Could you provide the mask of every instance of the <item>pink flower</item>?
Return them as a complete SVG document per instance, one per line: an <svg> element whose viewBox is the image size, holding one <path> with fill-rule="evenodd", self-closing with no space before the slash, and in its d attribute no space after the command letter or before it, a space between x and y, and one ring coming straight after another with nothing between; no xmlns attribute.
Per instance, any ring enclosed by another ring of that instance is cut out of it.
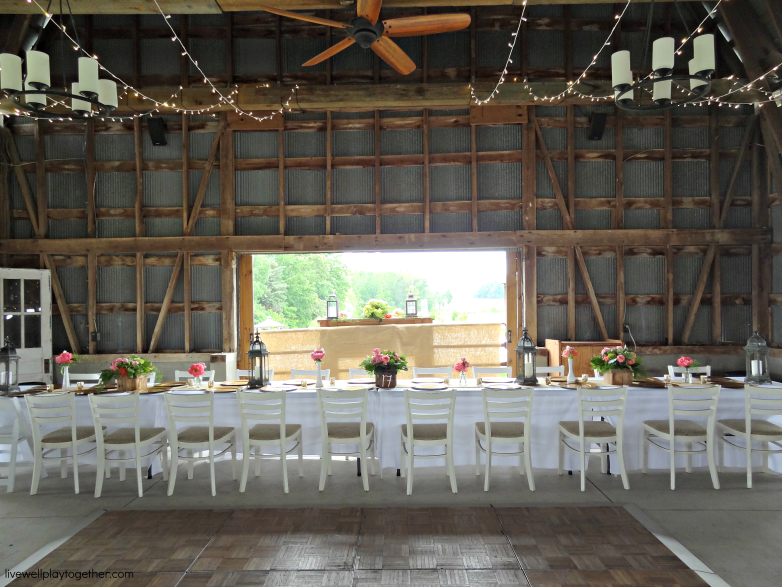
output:
<svg viewBox="0 0 782 587"><path fill-rule="evenodd" d="M602 355L606 355L609 352L610 348L608 347L604 347L601 352Z"/></svg>
<svg viewBox="0 0 782 587"><path fill-rule="evenodd" d="M378 354L375 354L371 359L371 363L373 364L377 364L382 362L382 356Z"/></svg>
<svg viewBox="0 0 782 587"><path fill-rule="evenodd" d="M133 364L131 365L138 365L139 363L138 361L134 360L130 362Z"/></svg>
<svg viewBox="0 0 782 587"><path fill-rule="evenodd" d="M677 360L677 364L681 367L686 368L690 367L694 362L691 358L686 356L682 356Z"/></svg>
<svg viewBox="0 0 782 587"><path fill-rule="evenodd" d="M608 356L607 354L603 354L602 356L602 360L604 361L608 361Z"/></svg>
<svg viewBox="0 0 782 587"><path fill-rule="evenodd" d="M63 351L62 353L55 358L55 361L60 364L67 364L71 362L73 357L71 353L66 351Z"/></svg>
<svg viewBox="0 0 782 587"><path fill-rule="evenodd" d="M312 351L310 355L313 360L317 362L321 362L325 356L325 351L322 349L317 349L313 351Z"/></svg>
<svg viewBox="0 0 782 587"><path fill-rule="evenodd" d="M374 350L373 348L373 355L378 355L380 354L380 350L379 348L375 348Z"/></svg>
<svg viewBox="0 0 782 587"><path fill-rule="evenodd" d="M399 360L399 356L398 353L395 353L394 356L395 360L399 361L397 360Z"/></svg>
<svg viewBox="0 0 782 587"><path fill-rule="evenodd" d="M624 363L626 359L625 358L623 355L619 355L616 360L620 363Z"/></svg>
<svg viewBox="0 0 782 587"><path fill-rule="evenodd" d="M463 371L464 368L462 363L461 362L457 362L454 366L454 371L455 369L458 373L459 372Z"/></svg>
<svg viewBox="0 0 782 587"><path fill-rule="evenodd" d="M384 317L387 319L392 318L392 314L390 313L386 313Z"/></svg>
<svg viewBox="0 0 782 587"><path fill-rule="evenodd" d="M189 374L190 374L194 377L199 377L205 374L206 367L204 363L199 362L199 363L192 364L188 370Z"/></svg>
<svg viewBox="0 0 782 587"><path fill-rule="evenodd" d="M387 365L389 363L390 359L390 357L386 355L382 355L382 361L384 365Z"/></svg>
<svg viewBox="0 0 782 587"><path fill-rule="evenodd" d="M632 365L635 364L635 359L629 359L627 362L628 365Z"/></svg>

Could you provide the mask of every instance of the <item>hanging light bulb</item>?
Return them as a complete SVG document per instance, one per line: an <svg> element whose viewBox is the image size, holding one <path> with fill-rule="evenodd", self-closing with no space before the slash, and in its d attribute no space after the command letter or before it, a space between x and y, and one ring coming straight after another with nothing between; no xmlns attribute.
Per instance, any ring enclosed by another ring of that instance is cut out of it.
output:
<svg viewBox="0 0 782 587"><path fill-rule="evenodd" d="M74 98L72 98L71 103L71 108L74 113L81 116L88 116L91 112L91 104L88 102ZM75 82L71 84L71 93L75 95L79 95L79 84Z"/></svg>
<svg viewBox="0 0 782 587"><path fill-rule="evenodd" d="M0 56L0 88L7 93L11 91L22 91L22 61L20 56L8 53L2 53Z"/></svg>
<svg viewBox="0 0 782 587"><path fill-rule="evenodd" d="M99 92L98 81L98 61L89 57L81 57L78 61L79 85L81 95L91 99L97 98Z"/></svg>
<svg viewBox="0 0 782 587"><path fill-rule="evenodd" d="M27 70L26 85L30 85L30 89L45 90L50 87L50 79L49 58L48 54L38 51L31 50L26 52L26 66Z"/></svg>

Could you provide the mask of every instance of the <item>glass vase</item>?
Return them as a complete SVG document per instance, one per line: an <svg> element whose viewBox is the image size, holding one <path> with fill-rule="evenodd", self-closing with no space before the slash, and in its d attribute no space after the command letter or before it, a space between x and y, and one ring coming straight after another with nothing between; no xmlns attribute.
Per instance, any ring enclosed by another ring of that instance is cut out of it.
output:
<svg viewBox="0 0 782 587"><path fill-rule="evenodd" d="M683 382L686 384L691 384L692 382L692 373L689 368L685 368L683 374Z"/></svg>
<svg viewBox="0 0 782 587"><path fill-rule="evenodd" d="M567 383L575 383L576 380L575 375L573 369L573 361L572 357L567 359L568 363L568 368Z"/></svg>
<svg viewBox="0 0 782 587"><path fill-rule="evenodd" d="M70 387L69 368L68 364L62 367L62 383L61 381L62 390L67 391Z"/></svg>
<svg viewBox="0 0 782 587"><path fill-rule="evenodd" d="M459 377L459 385L462 386L466 386L467 384L467 380L466 373L465 371L461 371Z"/></svg>
<svg viewBox="0 0 782 587"><path fill-rule="evenodd" d="M194 387L199 388L203 387L202 386L202 378L201 376L198 376L194 377Z"/></svg>

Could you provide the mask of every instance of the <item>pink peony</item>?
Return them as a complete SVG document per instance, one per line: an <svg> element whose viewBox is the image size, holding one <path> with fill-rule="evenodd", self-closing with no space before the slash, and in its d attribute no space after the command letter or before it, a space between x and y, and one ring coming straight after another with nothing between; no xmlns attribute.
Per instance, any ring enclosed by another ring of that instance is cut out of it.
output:
<svg viewBox="0 0 782 587"><path fill-rule="evenodd" d="M317 362L321 362L325 356L325 351L322 349L317 349L313 351L312 351L310 355L313 360Z"/></svg>
<svg viewBox="0 0 782 587"><path fill-rule="evenodd" d="M390 359L387 355L382 355L382 361L384 365L387 365L389 363Z"/></svg>
<svg viewBox="0 0 782 587"><path fill-rule="evenodd" d="M70 352L64 351L62 353L55 358L55 361L60 364L67 364L71 362L73 357L73 356Z"/></svg>
<svg viewBox="0 0 782 587"><path fill-rule="evenodd" d="M377 364L382 362L382 356L378 354L375 354L371 359L371 363L373 364Z"/></svg>
<svg viewBox="0 0 782 587"><path fill-rule="evenodd" d="M379 348L375 348L374 350L373 348L373 355L378 355L380 354L380 350Z"/></svg>
<svg viewBox="0 0 782 587"><path fill-rule="evenodd" d="M397 360L398 361L400 357L399 357L398 353L395 353L394 356L395 360Z"/></svg>
<svg viewBox="0 0 782 587"><path fill-rule="evenodd" d="M632 365L635 364L635 359L629 359L627 362L628 365Z"/></svg>
<svg viewBox="0 0 782 587"><path fill-rule="evenodd" d="M204 363L199 362L199 363L192 364L188 370L188 373L194 377L199 377L205 374L206 366Z"/></svg>
<svg viewBox="0 0 782 587"><path fill-rule="evenodd" d="M691 366L694 362L691 358L686 356L682 356L677 360L677 364L681 367L682 367L686 368Z"/></svg>
<svg viewBox="0 0 782 587"><path fill-rule="evenodd" d="M617 362L622 363L624 363L626 359L625 358L624 356L620 355L618 356L617 357Z"/></svg>

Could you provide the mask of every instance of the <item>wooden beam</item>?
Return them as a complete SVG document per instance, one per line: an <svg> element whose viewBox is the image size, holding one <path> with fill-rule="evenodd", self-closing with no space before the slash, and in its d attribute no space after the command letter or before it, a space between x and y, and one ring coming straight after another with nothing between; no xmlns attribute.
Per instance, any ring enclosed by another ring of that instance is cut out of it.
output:
<svg viewBox="0 0 782 587"><path fill-rule="evenodd" d="M192 289L191 266L191 252L184 253L183 264L183 279L184 327L184 344L185 352L190 352L192 345L191 323L192 317Z"/></svg>
<svg viewBox="0 0 782 587"><path fill-rule="evenodd" d="M144 284L144 254L139 251L136 255L136 352L140 353L144 351L146 334L145 333L145 317Z"/></svg>
<svg viewBox="0 0 782 587"><path fill-rule="evenodd" d="M741 167L746 157L756 130L758 121L758 117L754 116L750 120L746 128L735 164L730 178L728 184L724 200L721 204L721 210L720 219L717 228L722 228L725 224L735 189L736 184L741 171Z"/></svg>
<svg viewBox="0 0 782 587"><path fill-rule="evenodd" d="M278 185L279 191L278 195L279 205L279 235L285 235L286 233L285 191L285 168L284 145L284 131L279 129L278 134Z"/></svg>
<svg viewBox="0 0 782 587"><path fill-rule="evenodd" d="M253 283L253 259L252 255L243 255L239 257L239 289L238 293L239 297L239 326L240 336L238 350L239 350L238 363L241 369L249 369L250 367L246 353L249 349L248 339L254 328L254 306Z"/></svg>
<svg viewBox="0 0 782 587"><path fill-rule="evenodd" d="M189 124L189 115L183 112L182 117L182 183L183 187L182 194L182 220L183 234L187 227L189 214L189 199L190 187L189 176L190 168L189 159L190 161L189 152L190 139Z"/></svg>
<svg viewBox="0 0 782 587"><path fill-rule="evenodd" d="M567 303L568 329L568 340L576 340L576 256L575 247L570 247L567 251L568 275Z"/></svg>
<svg viewBox="0 0 782 587"><path fill-rule="evenodd" d="M86 121L85 132L85 161L86 183L86 207L87 233L89 237L96 237L96 217L95 213L96 209L95 194L96 179L95 160L95 144L94 119L91 118ZM95 352L90 350L91 354Z"/></svg>
<svg viewBox="0 0 782 587"><path fill-rule="evenodd" d="M711 226L716 228L719 222L720 214L720 177L719 130L719 107L711 104L709 116L710 150L709 171L710 192L711 204Z"/></svg>
<svg viewBox="0 0 782 587"><path fill-rule="evenodd" d="M183 261L184 253L180 252L177 256L168 285L156 323L150 343L148 352L155 352L165 321L176 287L180 271Z"/></svg>
<svg viewBox="0 0 782 587"><path fill-rule="evenodd" d="M616 338L624 341L624 330L623 325L626 321L625 314L626 295L625 294L625 284L624 247L616 247L616 281L617 303L616 319L617 325L617 333Z"/></svg>
<svg viewBox="0 0 782 587"><path fill-rule="evenodd" d="M325 234L332 234L332 230L331 226L332 220L332 129L332 112L327 110L326 146L326 204L325 219L326 225ZM241 287L241 271L243 256L240 260L240 289ZM327 27L327 31L331 31L331 27ZM251 263L250 265L250 276L251 274Z"/></svg>
<svg viewBox="0 0 782 587"><path fill-rule="evenodd" d="M666 339L668 345L674 345L674 322L673 317L674 313L673 309L674 305L673 301L674 295L673 283L674 271L674 263L672 247L666 247L665 266L665 292L666 304L665 308L666 324Z"/></svg>
<svg viewBox="0 0 782 587"><path fill-rule="evenodd" d="M2 131L6 146L7 146L12 167L11 167L15 174L24 200L29 219L32 225L33 231L36 236L40 236L38 224L38 216L34 198L26 175L22 167L14 137L8 128L3 128Z"/></svg>
<svg viewBox="0 0 782 587"><path fill-rule="evenodd" d="M471 185L471 228L473 233L478 233L478 192L477 169L477 157L476 134L476 129L475 125L470 125L470 163Z"/></svg>
<svg viewBox="0 0 782 587"><path fill-rule="evenodd" d="M88 333L88 350L89 354L95 354L97 351L97 342L95 338L97 331L96 315L97 315L97 253L91 253L87 255L87 282L88 288L87 311Z"/></svg>
<svg viewBox="0 0 782 587"><path fill-rule="evenodd" d="M673 190L673 184L672 153L673 149L672 144L672 118L670 109L665 109L665 115L664 138L664 188L663 192L664 200L664 209L661 220L661 225L665 228L673 228L672 206ZM673 344L670 340L668 344Z"/></svg>
<svg viewBox="0 0 782 587"><path fill-rule="evenodd" d="M375 194L375 232L378 236L381 232L381 212L380 208L381 202L381 171L380 164L381 142L380 117L380 112L376 109L374 112L374 172Z"/></svg>
<svg viewBox="0 0 782 587"><path fill-rule="evenodd" d="M515 251L506 251L506 308L507 338L509 343L514 342L518 340L518 311L519 287L517 269L519 262L519 253ZM508 351L507 360L508 365L514 365L515 353Z"/></svg>
<svg viewBox="0 0 782 587"><path fill-rule="evenodd" d="M41 129L43 121L37 120L35 124L35 133L34 137L35 145L35 163L36 185L36 204L38 215L38 236L42 238L47 236L48 230L48 215L47 188L44 139Z"/></svg>
<svg viewBox="0 0 782 587"><path fill-rule="evenodd" d="M535 246L525 246L523 249L523 281L524 303L524 324L532 340L537 344L538 340L537 331L537 288L536 267L537 263Z"/></svg>
<svg viewBox="0 0 782 587"><path fill-rule="evenodd" d="M134 118L134 137L135 159L136 186L135 203L135 233L137 237L145 236L146 232L143 220L143 142L141 122L140 118Z"/></svg>
<svg viewBox="0 0 782 587"><path fill-rule="evenodd" d="M223 352L235 352L237 347L236 308L235 296L236 294L236 254L230 251L222 253L222 310L223 324L222 328L223 340Z"/></svg>
<svg viewBox="0 0 782 587"><path fill-rule="evenodd" d="M215 135L201 180L197 194L184 232L184 236L190 236L194 233L197 220L200 216L202 204L206 193L214 165L217 160L217 155L220 150L224 129L225 131L225 120L222 119ZM223 184L221 179L221 210L222 212L223 192ZM221 222L221 233L223 227Z"/></svg>
<svg viewBox="0 0 782 587"><path fill-rule="evenodd" d="M43 253L42 257L45 267L50 270L52 291L58 306L60 310L60 314L65 328L67 337L71 346L73 353L78 354L81 352L78 336L73 325L67 302L51 255Z"/></svg>
<svg viewBox="0 0 782 587"><path fill-rule="evenodd" d="M537 209L535 203L536 196L535 173L536 161L535 134L539 129L533 106L528 108L528 123L522 126L522 222L525 230L535 230ZM546 155L543 151L544 146L540 146L545 160ZM542 135L537 135L542 145ZM558 205L562 199L560 191Z"/></svg>
<svg viewBox="0 0 782 587"><path fill-rule="evenodd" d="M721 282L721 257L722 253L720 247L716 247L715 250L713 263L711 289L712 305L711 311L712 325L712 341L715 343L722 343L722 305Z"/></svg>
<svg viewBox="0 0 782 587"><path fill-rule="evenodd" d="M430 230L430 180L429 157L429 122L428 109L423 109L423 143L424 165L423 164L424 178L424 232L429 234Z"/></svg>
<svg viewBox="0 0 782 587"><path fill-rule="evenodd" d="M221 211L220 228L221 235L233 235L235 231L235 184L234 161L234 144L233 131L227 128L227 120L223 113L221 123L221 132L219 136L220 162L220 207Z"/></svg>

